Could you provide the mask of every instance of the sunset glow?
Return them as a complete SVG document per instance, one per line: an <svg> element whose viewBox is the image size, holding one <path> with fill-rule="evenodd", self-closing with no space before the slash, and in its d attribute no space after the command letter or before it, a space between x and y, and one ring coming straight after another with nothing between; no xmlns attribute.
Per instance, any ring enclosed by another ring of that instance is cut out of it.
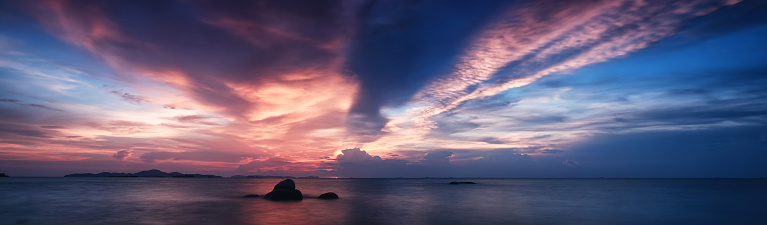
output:
<svg viewBox="0 0 767 225"><path fill-rule="evenodd" d="M671 1L618 0L610 1L488 1L481 4L470 1L248 1L236 3L220 1L35 1L7 0L0 3L0 170L19 176L57 176L78 172L132 172L150 169L224 175L279 175L333 177L600 177L664 177L763 176L767 166L767 87L767 7L763 1L699 0Z"/></svg>

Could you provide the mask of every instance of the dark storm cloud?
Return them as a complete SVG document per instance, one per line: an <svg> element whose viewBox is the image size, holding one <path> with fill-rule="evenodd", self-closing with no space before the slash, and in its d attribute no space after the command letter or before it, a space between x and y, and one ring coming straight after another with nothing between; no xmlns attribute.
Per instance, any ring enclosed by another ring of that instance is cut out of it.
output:
<svg viewBox="0 0 767 225"><path fill-rule="evenodd" d="M450 66L457 54L461 52L471 34L480 27L476 24L482 24L498 12L503 1L479 3L460 1L372 1L363 6L358 15L357 32L350 47L349 66L352 72L360 81L360 89L350 113L364 115L359 117L352 117L351 127L360 125L353 120L364 120L374 124L369 126L363 126L365 130L378 130L388 121L379 114L380 106L396 105L406 100L433 77L449 72Z"/></svg>

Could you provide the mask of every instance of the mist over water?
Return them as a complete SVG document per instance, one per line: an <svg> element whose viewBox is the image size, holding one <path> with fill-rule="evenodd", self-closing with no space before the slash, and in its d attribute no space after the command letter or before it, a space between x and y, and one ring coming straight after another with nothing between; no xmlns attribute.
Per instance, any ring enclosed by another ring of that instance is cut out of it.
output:
<svg viewBox="0 0 767 225"><path fill-rule="evenodd" d="M767 180L763 179L295 179L297 189L303 192L305 200L297 202L275 202L257 198L241 198L248 194L265 195L280 179L209 179L155 178L6 178L0 180L0 224L767 224L767 218L761 214L767 210ZM339 200L319 200L315 198L325 192L339 193ZM448 185L453 180L477 182L473 184Z"/></svg>

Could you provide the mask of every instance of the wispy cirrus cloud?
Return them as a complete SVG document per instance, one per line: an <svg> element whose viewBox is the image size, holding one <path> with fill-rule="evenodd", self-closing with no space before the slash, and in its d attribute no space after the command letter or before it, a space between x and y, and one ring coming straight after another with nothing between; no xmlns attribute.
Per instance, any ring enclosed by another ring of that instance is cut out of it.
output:
<svg viewBox="0 0 767 225"><path fill-rule="evenodd" d="M116 91L110 91L110 93L120 96L124 101L137 104L141 104L143 102L149 102L148 98L144 96L132 94L126 92L118 91L114 90Z"/></svg>
<svg viewBox="0 0 767 225"><path fill-rule="evenodd" d="M651 43L671 34L691 18L702 16L724 6L734 4L739 1L689 1L664 4L652 4L639 1L610 1L606 4L594 3L596 7L588 7L582 3L572 4L576 7L563 7L565 10L543 13L554 16L543 21L538 16L524 11L536 12L533 6L516 8L490 26L482 33L478 35L477 42L469 49L454 73L448 76L446 80L436 82L414 97L417 103L442 103L435 107L425 109L422 115L424 119L451 109L468 100L493 96L503 91L530 84L540 78L551 74L567 72L584 66L605 61L645 47ZM497 81L489 84L483 83L493 76L498 76ZM513 62L514 66L503 72L501 68ZM484 84L472 89L467 87L480 83ZM520 14L524 19L518 21Z"/></svg>
<svg viewBox="0 0 767 225"><path fill-rule="evenodd" d="M21 105L27 106L41 108L56 111L62 111L64 110L57 109L46 105L31 103L23 103L19 100L15 99L11 99L3 98L5 99L0 99L0 102L13 103L15 103Z"/></svg>
<svg viewBox="0 0 767 225"><path fill-rule="evenodd" d="M392 138L384 138L368 145L372 148L391 148L392 139L416 141L438 126L431 118L454 109L471 100L492 97L510 89L526 86L548 75L566 73L582 67L610 60L646 47L652 43L672 34L690 20L707 14L725 6L734 4L739 1L687 1L665 2L623 1L591 1L574 3L556 3L557 7L544 7L544 3L530 3L512 8L480 31L459 59L453 72L433 82L420 91L408 102L405 111L392 115L394 119L384 129L392 133Z"/></svg>

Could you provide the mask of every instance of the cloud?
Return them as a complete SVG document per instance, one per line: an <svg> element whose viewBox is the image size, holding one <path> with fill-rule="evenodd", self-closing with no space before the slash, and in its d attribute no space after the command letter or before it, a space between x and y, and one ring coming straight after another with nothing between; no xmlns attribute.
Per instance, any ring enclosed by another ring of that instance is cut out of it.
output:
<svg viewBox="0 0 767 225"><path fill-rule="evenodd" d="M5 159L30 160L41 166L44 161L66 161L69 167L80 161L103 169L101 162L122 158L124 166L173 166L288 174L311 173L361 177L477 176L509 177L532 176L591 176L608 169L609 160L624 160L625 155L601 158L581 148L597 137L615 138L648 135L644 141L667 140L649 136L651 132L718 129L758 125L765 122L765 71L762 65L764 3L749 1L725 8L736 1L698 0L666 2L624 1L487 1L483 2L405 1L314 1L303 4L258 1L221 4L215 1L120 2L116 1L17 1L0 3L9 8L3 13L9 21L0 33L0 45L9 49L0 53L0 83L0 150ZM332 157L341 146L359 146ZM636 169L650 163L627 160ZM551 76L573 72L572 76ZM680 163L689 158L675 157Z"/></svg>
<svg viewBox="0 0 767 225"><path fill-rule="evenodd" d="M120 120L112 120L105 122L90 122L89 126L100 130L109 131L116 134L123 134L127 135L144 133L148 133L152 132L153 125L141 122L130 121Z"/></svg>
<svg viewBox="0 0 767 225"><path fill-rule="evenodd" d="M381 177L404 176L412 177L415 174L404 175L407 171L412 169L412 166L408 165L406 160L392 159L383 159L379 156L374 156L365 151L358 148L342 149L342 154L338 154L335 159L336 163L332 165L333 173L340 176L351 177Z"/></svg>
<svg viewBox="0 0 767 225"><path fill-rule="evenodd" d="M499 23L491 25L486 34L480 36L477 52L467 54L465 68L459 67L454 78L448 82L435 83L433 88L427 88L422 96L445 96L437 98L447 98L447 104L430 112L426 116L435 115L450 109L467 100L492 96L509 89L527 85L546 75L569 71L583 66L608 60L645 47L650 43L670 34L688 18L693 18L712 11L726 4L712 6L698 2L671 5L667 7L636 4L627 7L624 2L614 1L610 4L602 4L587 10L577 7L566 7L553 18L542 22L531 18L521 26L529 29L556 26L551 32L543 32L536 30L517 32L518 35L503 29L515 28L518 20L498 19ZM499 72L506 72L499 76L509 76L508 71L501 71L503 65L518 60L523 60L550 65L548 67L534 68L521 67L522 72L530 74L517 78L511 78L496 84L489 85L465 92L467 86L484 81ZM494 40L508 45L505 46L493 46ZM499 33L508 34L499 38L491 35ZM511 12L507 16L517 16L519 12ZM532 45L525 40L535 40ZM458 92L446 92L442 90L455 90ZM527 54L532 54L532 58L527 59ZM576 50L577 54L569 53ZM491 59L486 61L483 57ZM568 18L580 18L575 20Z"/></svg>
<svg viewBox="0 0 767 225"><path fill-rule="evenodd" d="M494 137L486 137L479 140L490 144L501 144L505 143L504 141Z"/></svg>
<svg viewBox="0 0 767 225"><path fill-rule="evenodd" d="M718 127L693 130L673 130L640 132L621 134L603 134L594 136L572 146L566 155L571 160L576 160L581 173L593 176L632 177L756 177L764 176L767 167L762 163L757 162L767 156L767 143L761 141L761 136L767 127L762 125L754 126Z"/></svg>
<svg viewBox="0 0 767 225"><path fill-rule="evenodd" d="M184 160L206 162L226 162L235 163L249 157L253 157L253 155L222 152L205 150L200 150L196 151L185 151L181 152L159 151L151 151L143 153L138 157L143 161L149 163L154 163L159 160Z"/></svg>
<svg viewBox="0 0 767 225"><path fill-rule="evenodd" d="M49 136L47 132L41 130L31 129L17 128L20 126L16 125L7 124L3 124L1 125L0 126L0 132L5 133L9 133L24 136L42 138L51 138L51 136Z"/></svg>
<svg viewBox="0 0 767 225"><path fill-rule="evenodd" d="M341 151L342 153L336 156L336 160L340 163L350 163L370 161L382 161L382 158L379 156L372 156L368 153L358 148L353 148L351 149L345 149Z"/></svg>
<svg viewBox="0 0 767 225"><path fill-rule="evenodd" d="M66 127L61 126L40 126L41 128L52 129L62 129Z"/></svg>
<svg viewBox="0 0 767 225"><path fill-rule="evenodd" d="M349 47L349 70L361 83L351 108L348 126L352 131L374 136L389 120L380 114L381 107L399 105L403 103L434 77L444 72L454 60L473 33L479 28L475 25L484 22L505 5L504 1L488 1L478 4L457 1L446 4L440 1L371 1L362 5L356 19L358 23L354 37Z"/></svg>
<svg viewBox="0 0 767 225"><path fill-rule="evenodd" d="M182 123L194 123L206 125L220 125L217 123L206 121L204 120L214 118L216 118L211 116L205 115L186 115L184 116L178 116L174 117L174 119Z"/></svg>
<svg viewBox="0 0 767 225"><path fill-rule="evenodd" d="M568 166L573 167L578 166L579 163L578 162L574 160L568 160L570 159L563 161L562 164Z"/></svg>
<svg viewBox="0 0 767 225"><path fill-rule="evenodd" d="M255 171L257 173L267 172L272 171L278 171L282 172L285 171L289 171L293 164L285 159L277 157L271 157L264 160L254 160L245 164L239 165L235 171L239 174L250 174Z"/></svg>
<svg viewBox="0 0 767 225"><path fill-rule="evenodd" d="M720 8L735 3L720 1L693 1L662 4L645 4L633 1L558 3L556 8L539 1L512 6L477 32L467 46L458 57L457 63L451 71L431 82L418 92L405 104L406 108L397 112L384 130L395 127L402 133L422 135L437 127L433 117L462 106L468 101L493 97L511 89L527 86L549 75L567 73L586 66L611 60L644 48L661 39L673 34L690 20L712 12ZM368 145L379 147L391 147L392 139L404 140L400 134L390 134L393 138L382 138ZM567 117L558 116L542 118L531 118L530 122L544 121L561 122Z"/></svg>
<svg viewBox="0 0 767 225"><path fill-rule="evenodd" d="M260 100L269 100L250 92L268 85L291 86L295 83L304 81L300 77L312 77L318 81L335 80L322 78L344 77L339 72L343 58L341 52L351 20L347 18L352 12L341 2L320 2L298 5L275 2L242 2L235 4L222 4L214 2L169 2L157 3L138 2L129 4L106 2L46 2L37 4L33 9L34 14L43 26L61 39L87 50L93 54L105 59L108 65L116 69L168 84L184 92L197 103L209 108L219 109L230 115L246 119L255 110L260 110ZM146 97L129 93L117 92L127 101L142 103L148 101ZM166 21L159 24L152 21Z"/></svg>
<svg viewBox="0 0 767 225"><path fill-rule="evenodd" d="M542 150L541 153L550 154L560 154L566 152L562 150L548 149L546 150Z"/></svg>
<svg viewBox="0 0 767 225"><path fill-rule="evenodd" d="M124 101L131 103L139 104L143 103L150 102L148 98L144 96L131 94L126 92L118 91L110 91L110 93L120 96Z"/></svg>
<svg viewBox="0 0 767 225"><path fill-rule="evenodd" d="M34 107L42 108L51 110L56 111L64 111L59 109L58 109L43 105L37 104L26 104L26 105Z"/></svg>
<svg viewBox="0 0 767 225"><path fill-rule="evenodd" d="M114 159L123 160L131 156L133 150L131 149L124 149L126 150L121 150L113 154L112 156Z"/></svg>
<svg viewBox="0 0 767 225"><path fill-rule="evenodd" d="M450 157L453 156L453 153L449 151L433 151L425 154L423 158L426 163L438 164L449 163L450 161Z"/></svg>
<svg viewBox="0 0 767 225"><path fill-rule="evenodd" d="M34 103L26 104L20 102L22 101L14 99L10 99L4 98L6 99L0 99L0 102L17 103L15 104L21 105L34 107L46 109L50 110L63 112L63 110L58 109L44 105L38 104L32 104Z"/></svg>

